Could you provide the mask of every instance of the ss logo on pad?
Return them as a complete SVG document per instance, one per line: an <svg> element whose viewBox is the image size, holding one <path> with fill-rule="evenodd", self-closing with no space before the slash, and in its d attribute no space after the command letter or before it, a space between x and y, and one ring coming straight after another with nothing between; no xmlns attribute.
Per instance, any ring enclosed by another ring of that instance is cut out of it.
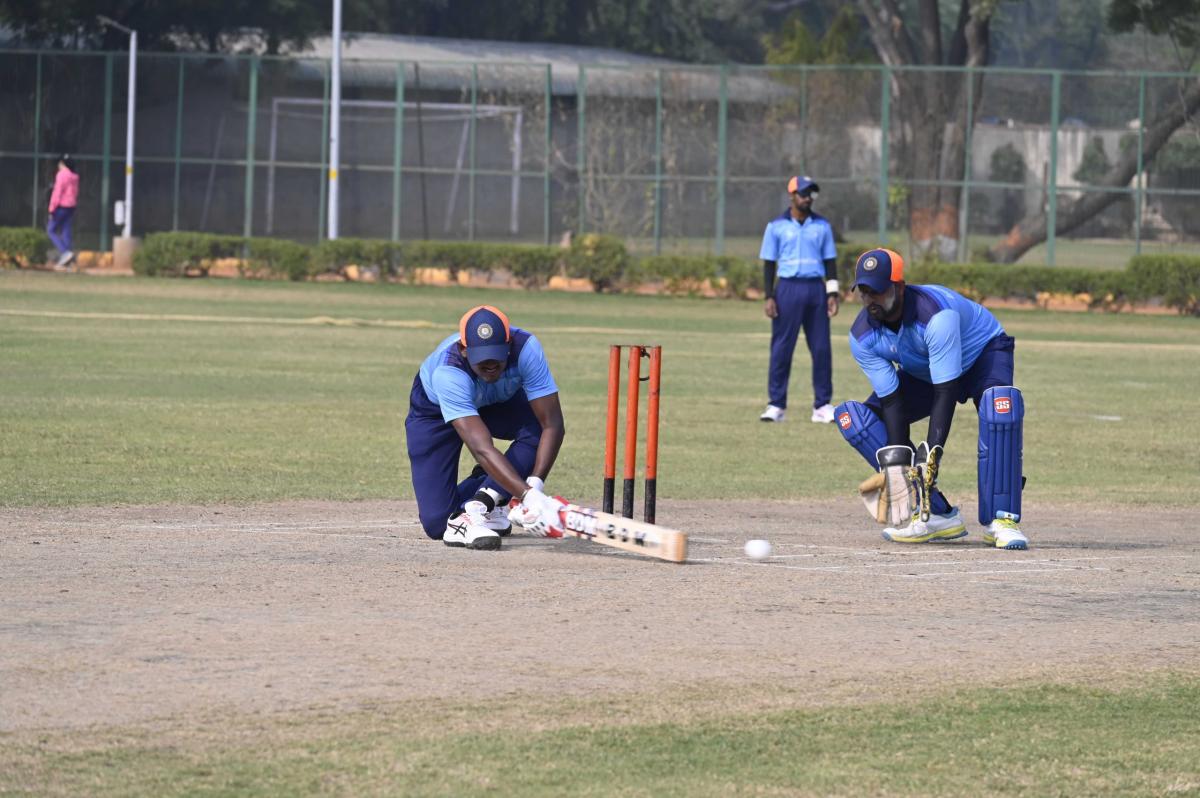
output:
<svg viewBox="0 0 1200 798"><path fill-rule="evenodd" d="M996 413L1001 414L1008 414L1011 410L1011 399L1007 397L998 397L994 399L994 408Z"/></svg>

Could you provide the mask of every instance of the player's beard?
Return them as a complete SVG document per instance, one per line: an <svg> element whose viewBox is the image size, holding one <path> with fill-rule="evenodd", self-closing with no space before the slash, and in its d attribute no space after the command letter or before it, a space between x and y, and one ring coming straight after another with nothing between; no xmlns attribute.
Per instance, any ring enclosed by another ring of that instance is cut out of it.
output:
<svg viewBox="0 0 1200 798"><path fill-rule="evenodd" d="M872 303L867 306L867 311L871 318L880 321L884 320L892 314L898 300L897 292L894 285L890 289L891 294L882 304L878 303Z"/></svg>

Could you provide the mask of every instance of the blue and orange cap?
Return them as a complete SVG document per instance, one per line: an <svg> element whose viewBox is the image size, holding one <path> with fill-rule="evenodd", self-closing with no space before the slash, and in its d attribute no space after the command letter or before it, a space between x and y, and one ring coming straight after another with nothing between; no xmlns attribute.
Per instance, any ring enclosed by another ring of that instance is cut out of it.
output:
<svg viewBox="0 0 1200 798"><path fill-rule="evenodd" d="M459 323L460 343L465 347L468 361L473 365L488 360L504 361L508 357L511 339L511 328L507 316L501 311L493 306L483 305L471 309L462 316Z"/></svg>
<svg viewBox="0 0 1200 798"><path fill-rule="evenodd" d="M887 289L889 285L902 281L904 277L904 260L900 254L892 250L884 248L876 248L863 253L857 260L855 271L855 287L862 285L867 286L873 293L881 293Z"/></svg>
<svg viewBox="0 0 1200 798"><path fill-rule="evenodd" d="M805 191L819 192L819 186L808 176L805 175L801 176L794 176L788 180L787 191L789 195L795 193Z"/></svg>

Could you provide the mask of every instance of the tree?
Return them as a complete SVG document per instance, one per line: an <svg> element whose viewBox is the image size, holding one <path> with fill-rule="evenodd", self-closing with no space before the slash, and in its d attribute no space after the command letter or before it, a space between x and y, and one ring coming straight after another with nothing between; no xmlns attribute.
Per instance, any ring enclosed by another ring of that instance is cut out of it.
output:
<svg viewBox="0 0 1200 798"><path fill-rule="evenodd" d="M1012 143L1007 143L993 151L989 164L989 181L1014 184L1024 184L1027 168L1024 158ZM1000 230L1008 229L1019 220L1024 212L1024 201L1023 192L1011 190L1000 190L1001 201L995 211L996 221Z"/></svg>
<svg viewBox="0 0 1200 798"><path fill-rule="evenodd" d="M688 61L711 62L733 61L756 62L762 58L760 39L764 26L766 0L553 0L371 0L382 7L367 30L432 36L517 41L535 41L619 48L627 51Z"/></svg>
<svg viewBox="0 0 1200 798"><path fill-rule="evenodd" d="M1152 34L1169 36L1182 67L1190 67L1195 61L1200 42L1200 0L1112 0L1108 15L1108 24L1115 31L1124 33L1140 28ZM1150 163L1175 132L1189 122L1200 109L1200 79L1188 78L1180 81L1178 98L1148 123L1143 135L1141 156L1144 163ZM1029 214L1010 230L1006 237L989 249L989 258L1001 262L1014 262L1030 249L1047 240L1049 221L1046 211L1040 208ZM1058 236L1071 232L1110 206L1124 195L1113 191L1087 193L1075 201L1064 202L1056 218L1055 232ZM1136 146L1127 149L1095 184L1101 187L1123 190L1137 173L1138 155Z"/></svg>
<svg viewBox="0 0 1200 798"><path fill-rule="evenodd" d="M793 64L847 64L862 63L872 60L868 42L861 37L860 19L850 6L841 6L825 26L823 35L816 35L801 11L794 12L787 17L780 28L764 38L767 63L780 65Z"/></svg>
<svg viewBox="0 0 1200 798"><path fill-rule="evenodd" d="M1106 0L1013 0L998 6L992 25L993 64L1029 68L1078 69L1095 69L1106 60L1109 44L1105 21Z"/></svg>
<svg viewBox="0 0 1200 798"><path fill-rule="evenodd" d="M20 38L33 45L123 49L127 44L126 34L102 26L97 17L102 14L138 31L139 46L147 50L203 49L211 52L249 50L277 53L282 49L304 49L313 36L331 28L331 4L326 0L0 0L0 22L12 28ZM358 17L368 17L373 0L348 0L345 11L347 23Z"/></svg>
<svg viewBox="0 0 1200 798"><path fill-rule="evenodd" d="M967 79L963 75L933 70L898 69L892 73L893 108L898 124L893 124L893 133L899 140L897 163L902 164L902 178L910 185L908 222L912 247L918 254L953 259L958 250L961 183L965 173L965 130L973 121L966 118ZM916 0L915 19L905 14L899 0L858 0L858 8L867 22L874 47L883 64L896 68L918 66L981 67L988 63L991 19L1000 0L958 0L953 25L944 25L939 0ZM975 108L982 91L982 73L974 76Z"/></svg>
<svg viewBox="0 0 1200 798"><path fill-rule="evenodd" d="M1075 180L1085 184L1094 184L1101 180L1111 169L1111 164L1105 149L1103 138L1094 135L1085 147L1081 159L1080 165L1072 175Z"/></svg>

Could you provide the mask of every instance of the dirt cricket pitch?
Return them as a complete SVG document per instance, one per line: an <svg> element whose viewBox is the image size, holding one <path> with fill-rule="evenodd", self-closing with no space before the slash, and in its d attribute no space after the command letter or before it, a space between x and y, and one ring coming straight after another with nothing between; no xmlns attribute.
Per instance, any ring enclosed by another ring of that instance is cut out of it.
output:
<svg viewBox="0 0 1200 798"><path fill-rule="evenodd" d="M923 683L994 685L1073 674L1102 676L1158 669L1195 670L1200 659L1200 553L1195 544L1193 512L1028 507L1032 549L1008 553L983 546L976 523L965 541L908 547L884 542L853 500L814 503L660 502L659 521L691 533L690 563L675 566L575 540L553 541L513 535L499 553L451 549L423 537L411 502L297 502L254 506L0 509L0 733L135 724L208 714L354 708L412 699L653 692L685 684L802 685L815 702L867 689L883 695ZM772 558L754 563L741 554L748 537L765 537L775 545Z"/></svg>

